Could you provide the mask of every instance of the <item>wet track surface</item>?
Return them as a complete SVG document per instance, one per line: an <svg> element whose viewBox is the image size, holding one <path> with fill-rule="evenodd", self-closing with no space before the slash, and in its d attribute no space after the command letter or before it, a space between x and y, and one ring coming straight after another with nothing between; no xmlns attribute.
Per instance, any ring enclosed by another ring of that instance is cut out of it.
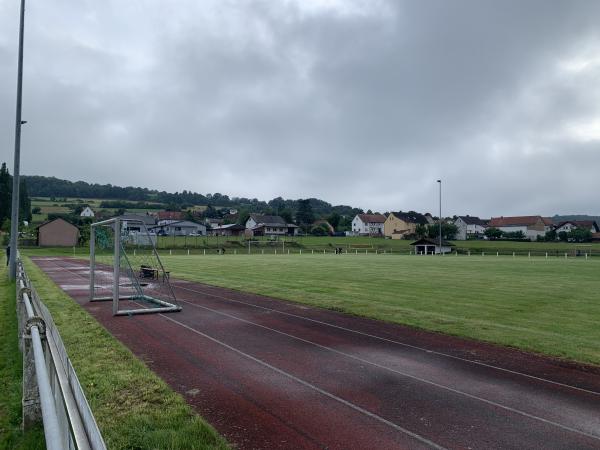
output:
<svg viewBox="0 0 600 450"><path fill-rule="evenodd" d="M323 310L256 295L179 280L171 280L184 311L170 314L112 317L110 303L88 303L89 270L85 261L68 258L32 258L51 278L168 383L233 444L240 448L326 448L335 449L439 448L600 449L600 371L596 368L570 364L517 351Z"/></svg>

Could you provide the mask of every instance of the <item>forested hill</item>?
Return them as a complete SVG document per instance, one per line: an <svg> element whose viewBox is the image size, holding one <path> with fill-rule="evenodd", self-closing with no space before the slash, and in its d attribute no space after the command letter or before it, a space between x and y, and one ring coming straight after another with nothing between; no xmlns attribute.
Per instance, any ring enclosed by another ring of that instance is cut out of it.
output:
<svg viewBox="0 0 600 450"><path fill-rule="evenodd" d="M288 200L278 197L267 202L254 199L239 197L231 197L218 193L204 195L185 190L181 192L171 193L139 187L122 187L110 185L92 184L82 181L74 182L53 177L37 176L24 176L31 197L47 197L113 199L136 201L152 201L182 207L196 205L205 205L242 208L255 212L269 211L298 210L298 200ZM344 205L334 206L320 199L310 198L310 204L314 213L320 217L334 212L343 216L351 216L364 211L360 209Z"/></svg>

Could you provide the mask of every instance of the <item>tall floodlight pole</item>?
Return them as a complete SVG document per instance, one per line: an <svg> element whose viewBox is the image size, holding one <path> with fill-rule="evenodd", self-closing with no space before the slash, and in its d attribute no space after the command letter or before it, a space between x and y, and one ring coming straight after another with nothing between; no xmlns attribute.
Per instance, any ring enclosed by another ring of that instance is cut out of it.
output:
<svg viewBox="0 0 600 450"><path fill-rule="evenodd" d="M441 180L436 180L439 185L439 251L441 255L442 253L442 185Z"/></svg>
<svg viewBox="0 0 600 450"><path fill-rule="evenodd" d="M16 262L18 243L19 215L19 196L20 174L20 151L21 129L22 122L21 117L22 93L23 55L24 25L25 0L21 0L20 13L19 43L18 54L18 68L17 91L15 134L14 164L13 171L12 201L11 222L10 256L9 263L9 276L12 281L16 276Z"/></svg>

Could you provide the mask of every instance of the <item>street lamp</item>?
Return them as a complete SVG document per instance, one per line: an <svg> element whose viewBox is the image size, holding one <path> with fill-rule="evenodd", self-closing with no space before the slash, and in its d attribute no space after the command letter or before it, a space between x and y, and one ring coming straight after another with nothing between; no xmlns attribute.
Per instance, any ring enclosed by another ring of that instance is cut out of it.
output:
<svg viewBox="0 0 600 450"><path fill-rule="evenodd" d="M16 276L16 262L18 242L19 216L19 197L20 175L20 154L21 126L26 122L21 120L22 92L23 56L24 24L25 0L21 0L19 38L18 61L17 97L16 106L15 139L13 176L11 224L10 254L9 261L9 279L14 280Z"/></svg>
<svg viewBox="0 0 600 450"><path fill-rule="evenodd" d="M440 179L438 179L437 182L439 185L439 251L441 255L442 253L442 183Z"/></svg>

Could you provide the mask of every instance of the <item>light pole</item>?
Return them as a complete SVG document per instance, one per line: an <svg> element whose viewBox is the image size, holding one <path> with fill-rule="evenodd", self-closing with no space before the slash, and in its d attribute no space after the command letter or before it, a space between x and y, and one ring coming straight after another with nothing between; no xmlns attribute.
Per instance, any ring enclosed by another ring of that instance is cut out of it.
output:
<svg viewBox="0 0 600 450"><path fill-rule="evenodd" d="M9 279L14 280L16 276L16 262L18 242L19 216L19 196L20 174L20 152L21 126L23 122L21 118L22 92L23 52L25 0L21 0L19 38L18 61L17 95L16 106L15 139L13 177L11 223L10 255L9 264Z"/></svg>
<svg viewBox="0 0 600 450"><path fill-rule="evenodd" d="M437 182L439 185L439 251L441 255L442 253L442 183L440 178Z"/></svg>

